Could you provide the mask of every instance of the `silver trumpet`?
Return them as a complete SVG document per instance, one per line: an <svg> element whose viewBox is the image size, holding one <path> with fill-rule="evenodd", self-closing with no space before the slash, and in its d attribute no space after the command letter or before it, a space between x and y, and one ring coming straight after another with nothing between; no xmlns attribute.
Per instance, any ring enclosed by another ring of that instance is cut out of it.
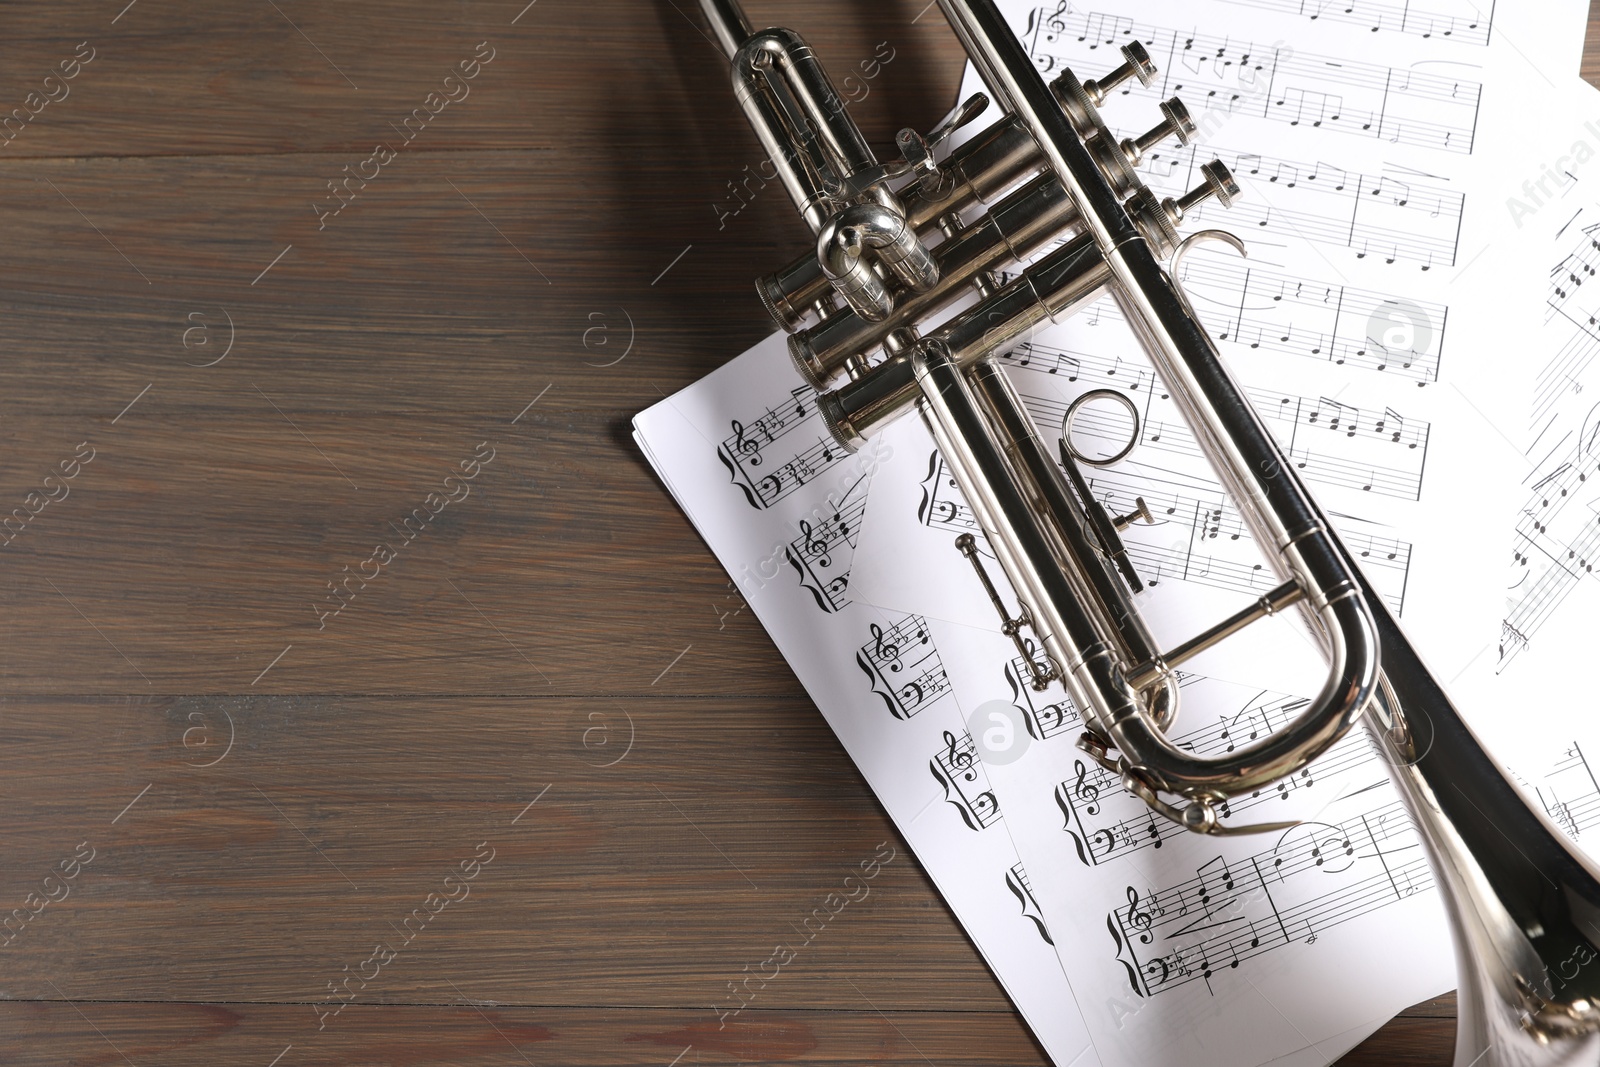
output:
<svg viewBox="0 0 1600 1067"><path fill-rule="evenodd" d="M753 30L735 0L701 0L701 6L732 67L734 93L815 239L812 250L757 284L836 438L849 448L913 408L927 424L1016 597L1013 613L983 568L970 535L959 541L1031 669L1036 689L1060 682L1088 725L1078 744L1158 813L1199 834L1251 832L1218 821L1222 802L1299 771L1361 720L1378 745L1425 845L1454 930L1460 978L1456 1067L1600 1065L1600 943L1600 871L1524 800L1433 678L1233 379L1166 262L1199 237L1238 240L1217 230L1180 238L1177 227L1206 198L1230 204L1240 189L1220 161L1204 166L1205 183L1181 198L1157 199L1135 170L1152 147L1171 137L1185 144L1196 130L1177 98L1161 105L1162 121L1142 137L1117 140L1097 110L1116 85L1155 73L1147 53L1135 43L1123 49L1125 63L1096 81L1065 71L1047 85L991 0L938 0L1004 116L937 162L939 144L988 107L982 93L958 106L930 135L901 130L896 160L878 162L809 46L789 29ZM1068 426L1054 449L1046 445L996 359L1043 322L1062 320L1108 292L1114 298L1282 583L1232 616L1172 649L1159 649L1132 598L1141 587L1118 533L1139 516L1110 516L1088 491ZM1284 730L1219 758L1197 758L1167 738L1177 707L1176 666L1255 621L1297 604L1329 665L1322 691ZM965 297L972 306L932 327L927 316ZM1001 266L1021 271L1002 285Z"/></svg>

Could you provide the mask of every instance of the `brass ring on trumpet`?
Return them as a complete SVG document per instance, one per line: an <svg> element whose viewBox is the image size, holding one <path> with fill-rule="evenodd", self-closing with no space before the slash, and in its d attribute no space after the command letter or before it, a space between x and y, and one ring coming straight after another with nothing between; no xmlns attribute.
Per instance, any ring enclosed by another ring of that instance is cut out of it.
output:
<svg viewBox="0 0 1600 1067"><path fill-rule="evenodd" d="M1062 424L1061 437L1065 448L1075 460L1097 467L1105 467L1118 463L1129 455L1139 440L1140 428L1140 415L1133 401L1120 391L1102 388L1087 391L1075 398L1067 408ZM1125 409L1132 423L1126 444L1112 455L1098 458L1091 457L1079 450L1072 440L1072 432L1075 418L1084 405L1097 399L1110 399Z"/></svg>

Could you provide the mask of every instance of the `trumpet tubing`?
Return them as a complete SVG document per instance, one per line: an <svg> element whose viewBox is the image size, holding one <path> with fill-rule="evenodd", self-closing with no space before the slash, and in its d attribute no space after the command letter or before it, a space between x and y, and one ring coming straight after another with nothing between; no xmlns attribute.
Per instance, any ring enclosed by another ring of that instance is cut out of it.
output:
<svg viewBox="0 0 1600 1067"><path fill-rule="evenodd" d="M938 0L1003 115L939 162L940 145L987 109L983 93L961 104L929 134L901 130L896 160L881 162L864 140L812 50L790 30L753 30L735 0L701 0L701 7L730 63L735 95L812 235L810 249L756 284L838 443L850 449L913 409L926 424L1010 587L1013 603L985 571L971 534L954 546L977 572L1039 690L1060 683L1084 717L1081 747L1156 811L1193 832L1222 835L1283 828L1285 824L1239 827L1219 821L1218 805L1301 770L1361 722L1381 749L1438 877L1456 940L1460 986L1457 1067L1540 1067L1600 1063L1600 969L1565 970L1574 957L1600 955L1600 872L1524 801L1425 666L1233 379L1169 267L1197 239L1238 240L1217 230L1181 237L1178 228L1195 206L1211 198L1228 207L1241 191L1220 161L1205 165L1202 184L1180 198L1157 199L1136 170L1152 148L1169 139L1188 144L1196 129L1179 99L1161 104L1161 121L1140 137L1116 139L1098 112L1109 91L1132 78L1148 84L1155 67L1139 44L1126 46L1121 66L1096 80L1065 71L1047 85L991 0ZM1118 533L1138 516L1110 516L1090 493L1081 465L1105 463L1077 453L1067 431L1047 445L996 359L1046 323L1062 321L1104 295L1114 299L1278 578L1278 586L1221 622L1168 649L1157 644L1132 598L1143 586ZM1283 730L1214 758L1192 755L1167 737L1179 704L1175 667L1258 620L1293 607L1303 614L1328 668L1320 691ZM964 300L968 305L934 325L930 319Z"/></svg>

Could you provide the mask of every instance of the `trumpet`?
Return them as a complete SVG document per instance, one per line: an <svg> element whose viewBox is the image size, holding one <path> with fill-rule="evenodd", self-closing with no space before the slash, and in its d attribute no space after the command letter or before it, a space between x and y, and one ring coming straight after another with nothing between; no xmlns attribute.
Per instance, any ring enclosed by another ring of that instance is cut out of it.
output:
<svg viewBox="0 0 1600 1067"><path fill-rule="evenodd" d="M1231 206L1241 189L1220 161L1205 164L1202 184L1180 198L1157 198L1137 172L1150 150L1171 138L1186 145L1197 128L1178 98L1160 104L1161 121L1142 136L1117 139L1098 113L1109 92L1132 79L1148 84L1156 68L1137 42L1124 48L1121 66L1094 80L1065 70L1047 84L991 0L938 0L989 92L962 102L928 134L902 129L893 161L877 160L810 47L789 29L753 30L736 0L700 0L703 12L731 65L734 94L813 237L809 250L756 284L834 437L848 449L912 410L925 422L1013 594L1014 610L986 570L971 534L954 546L975 569L1039 691L1060 684L1084 717L1080 747L1155 811L1192 832L1216 835L1286 829L1285 823L1238 827L1220 821L1218 806L1301 770L1361 722L1381 752L1432 864L1456 943L1459 985L1456 1067L1540 1067L1600 1063L1600 972L1567 965L1600 954L1600 870L1524 799L1434 678L1238 387L1176 278L1176 263L1197 240L1240 241L1219 229L1179 235L1185 216L1207 199ZM1054 448L1048 447L997 360L1040 324L1061 321L1106 294L1115 300L1280 582L1231 616L1173 647L1160 648L1133 600L1142 585L1120 535L1140 514L1111 516L1089 491L1083 467L1119 460L1085 456L1072 444L1073 405ZM1217 757L1197 757L1171 742L1179 665L1259 620L1295 607L1318 642L1328 670L1319 692L1283 730ZM941 144L988 109L991 95L1003 116L947 154ZM964 299L968 305L934 325L929 318Z"/></svg>

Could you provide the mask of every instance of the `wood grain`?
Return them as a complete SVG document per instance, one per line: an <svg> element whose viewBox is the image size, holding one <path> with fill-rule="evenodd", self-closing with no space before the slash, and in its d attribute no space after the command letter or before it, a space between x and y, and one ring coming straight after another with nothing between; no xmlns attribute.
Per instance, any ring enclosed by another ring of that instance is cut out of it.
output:
<svg viewBox="0 0 1600 1067"><path fill-rule="evenodd" d="M791 257L803 234L776 185L727 216L728 184L764 157L733 106L723 66L687 0L593 6L547 1L227 5L26 1L6 6L1 114L86 46L69 91L0 144L7 240L0 248L0 512L38 510L0 546L1 893L17 908L84 842L94 859L0 951L0 1062L20 1064L872 1063L1043 1064L1046 1060L818 714L629 438L631 415L709 371L769 332L749 278ZM962 55L942 19L915 0L863 5L751 3L752 19L794 25L828 62L850 65L886 41L895 56L852 111L876 145L904 124L928 128L954 99ZM747 1011L719 1025L732 983L793 931L838 880L887 841L896 858ZM429 120L336 215L327 185L370 156L483 41L493 53L462 98ZM1345 1063L1448 1063L1454 1008L1449 998L1403 1012ZM459 893L335 1016L328 992L440 892ZM469 493L408 538L403 520L482 447ZM382 542L402 545L380 578L332 592ZM45 476L75 465L68 494L38 509ZM459 881L481 846L494 858Z"/></svg>

